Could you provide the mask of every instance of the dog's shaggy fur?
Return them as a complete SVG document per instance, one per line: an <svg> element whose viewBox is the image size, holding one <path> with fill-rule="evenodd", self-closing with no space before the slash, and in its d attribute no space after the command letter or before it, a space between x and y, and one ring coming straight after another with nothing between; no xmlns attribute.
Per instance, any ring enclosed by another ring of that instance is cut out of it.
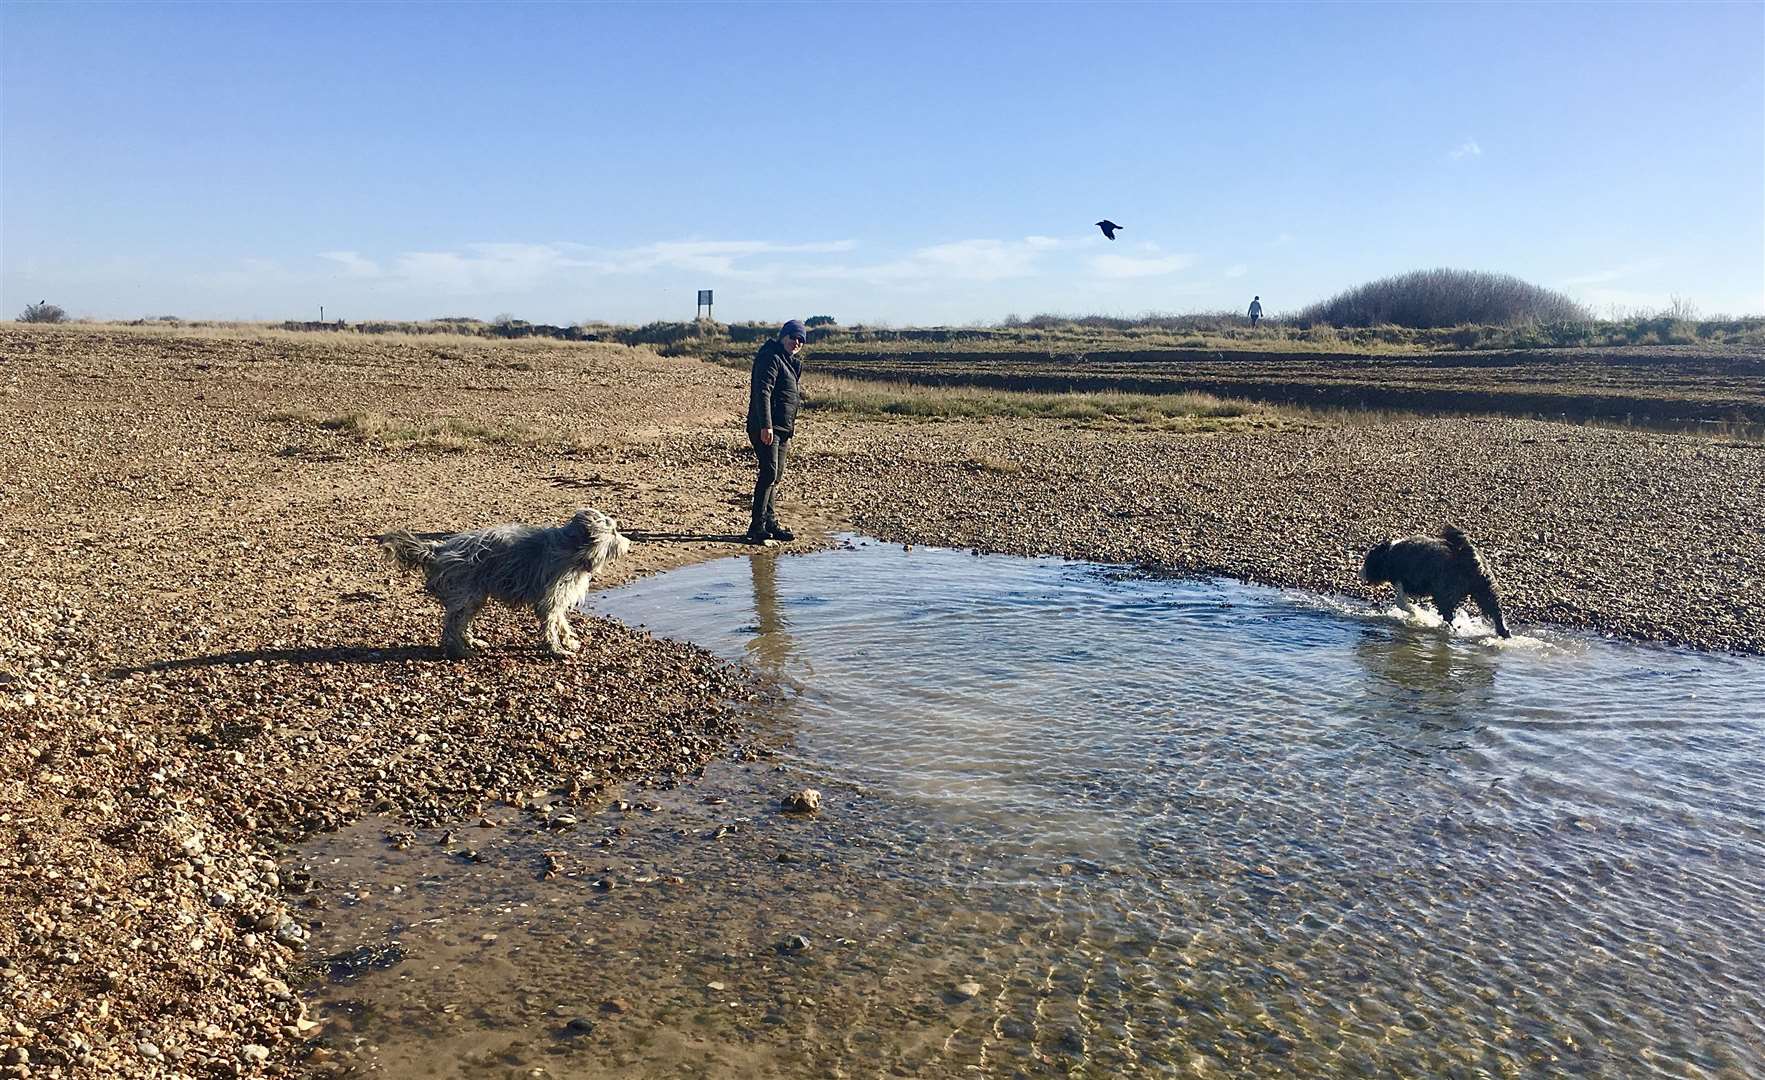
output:
<svg viewBox="0 0 1765 1080"><path fill-rule="evenodd" d="M469 625L489 599L518 608L531 608L541 623L543 646L554 656L566 656L580 649L580 641L568 623L568 613L587 593L592 576L629 551L629 540L619 533L617 520L593 509L582 509L565 525L551 527L510 524L423 540L405 529L379 536L381 547L402 566L425 572L425 587L445 608L441 644L450 658L467 656L471 646L483 644L469 635Z"/></svg>
<svg viewBox="0 0 1765 1080"><path fill-rule="evenodd" d="M1460 605L1470 597L1503 638L1510 637L1495 593L1493 575L1464 532L1448 524L1437 537L1418 536L1381 543L1366 554L1362 570L1363 580L1370 584L1392 583L1398 603L1407 611L1414 611L1409 594L1431 596L1444 623L1450 625Z"/></svg>

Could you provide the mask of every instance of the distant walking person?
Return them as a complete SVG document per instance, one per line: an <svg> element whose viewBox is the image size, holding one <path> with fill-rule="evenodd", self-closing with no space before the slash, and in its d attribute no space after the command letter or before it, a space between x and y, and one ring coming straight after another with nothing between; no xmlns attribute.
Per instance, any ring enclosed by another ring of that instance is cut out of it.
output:
<svg viewBox="0 0 1765 1080"><path fill-rule="evenodd" d="M807 337L803 322L793 319L784 324L777 337L762 344L753 362L746 429L758 463L750 526L745 539L750 543L794 540L794 533L777 522L775 506L776 489L785 467L787 445L794 432L794 423L800 404L801 361L796 357Z"/></svg>
<svg viewBox="0 0 1765 1080"><path fill-rule="evenodd" d="M1254 296L1248 310L1248 316L1253 328L1257 325L1262 315L1262 309L1259 296Z"/></svg>

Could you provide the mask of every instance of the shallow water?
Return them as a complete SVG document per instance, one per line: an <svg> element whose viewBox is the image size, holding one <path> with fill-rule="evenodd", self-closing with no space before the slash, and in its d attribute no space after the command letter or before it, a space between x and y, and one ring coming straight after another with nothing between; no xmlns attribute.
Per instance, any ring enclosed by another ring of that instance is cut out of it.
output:
<svg viewBox="0 0 1765 1080"><path fill-rule="evenodd" d="M862 544L806 557L767 554L694 566L593 597L596 610L755 664L793 687L760 718L778 759L726 763L678 790L636 792L559 833L509 811L503 828L459 831L486 861L467 863L426 838L393 852L371 823L305 852L337 887L315 950L400 944L392 960L314 989L333 1019L328 1041L398 1075L1055 1075L1759 1075L1765 1072L1765 662L1549 633L1502 642L1471 623L1448 629L1386 611L1226 582L1146 580L1094 565ZM813 820L777 813L777 797L808 783L828 800Z"/></svg>

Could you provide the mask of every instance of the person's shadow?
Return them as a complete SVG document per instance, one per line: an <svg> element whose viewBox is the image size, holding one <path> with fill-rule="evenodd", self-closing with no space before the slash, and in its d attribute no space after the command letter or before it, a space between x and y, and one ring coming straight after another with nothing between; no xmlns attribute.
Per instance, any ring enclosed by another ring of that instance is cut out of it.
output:
<svg viewBox="0 0 1765 1080"><path fill-rule="evenodd" d="M665 532L642 530L625 530L622 534L635 543L683 543L708 542L747 543L745 535L734 533L718 534L714 533Z"/></svg>

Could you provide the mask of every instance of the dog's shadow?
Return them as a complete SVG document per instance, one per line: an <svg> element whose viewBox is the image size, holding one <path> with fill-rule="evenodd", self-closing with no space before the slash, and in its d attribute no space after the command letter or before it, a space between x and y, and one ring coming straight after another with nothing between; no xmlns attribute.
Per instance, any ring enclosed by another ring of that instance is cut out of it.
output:
<svg viewBox="0 0 1765 1080"><path fill-rule="evenodd" d="M409 645L387 648L351 646L241 650L161 661L143 665L112 669L111 678L197 668L214 668L248 666L261 662L266 665L380 664L416 661L446 660L446 653L438 646Z"/></svg>
<svg viewBox="0 0 1765 1080"><path fill-rule="evenodd" d="M584 490L592 489L627 490L636 487L633 482L608 479L597 473L587 477L570 476L559 474L543 478L556 487Z"/></svg>

